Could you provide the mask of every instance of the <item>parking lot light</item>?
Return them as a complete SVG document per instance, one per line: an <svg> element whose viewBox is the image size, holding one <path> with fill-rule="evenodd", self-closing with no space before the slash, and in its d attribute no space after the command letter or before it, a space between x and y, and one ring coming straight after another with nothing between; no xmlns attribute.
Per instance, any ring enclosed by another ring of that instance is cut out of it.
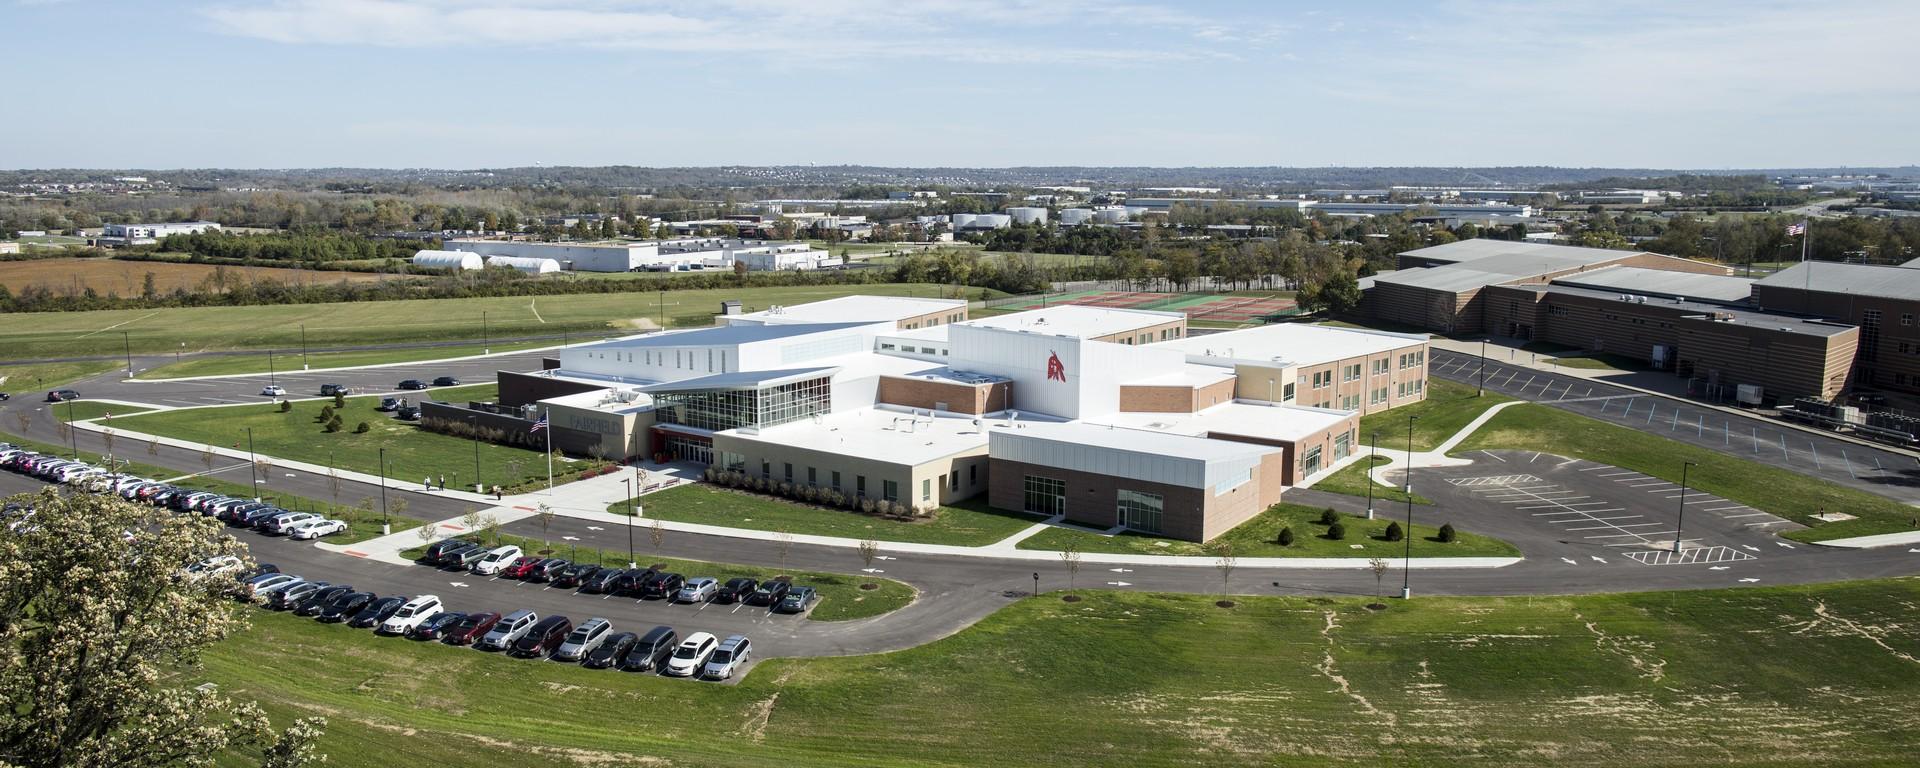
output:
<svg viewBox="0 0 1920 768"><path fill-rule="evenodd" d="M1684 461L1680 496L1679 497L1680 504L1676 523L1675 540L1673 551L1678 554L1682 547L1681 539L1688 486L1687 480L1688 470L1693 466L1697 466L1697 462L1689 461Z"/></svg>
<svg viewBox="0 0 1920 768"><path fill-rule="evenodd" d="M1407 511L1407 524L1403 536L1404 543L1402 599L1411 599L1410 576L1411 543L1414 537L1413 526L1413 498L1411 492L1411 482L1414 424L1419 416L1409 414L1409 421L1407 459L1405 487Z"/></svg>

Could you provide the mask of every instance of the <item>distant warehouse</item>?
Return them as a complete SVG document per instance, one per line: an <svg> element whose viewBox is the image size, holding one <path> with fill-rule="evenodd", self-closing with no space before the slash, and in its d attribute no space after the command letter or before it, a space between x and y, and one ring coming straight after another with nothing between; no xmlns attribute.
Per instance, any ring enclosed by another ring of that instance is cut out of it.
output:
<svg viewBox="0 0 1920 768"><path fill-rule="evenodd" d="M491 257L547 259L555 262L560 269L584 272L686 271L731 269L737 261L752 271L810 270L840 265L840 261L828 252L803 243L720 238L691 238L672 240L575 242L533 242L480 239L455 239L446 241L445 248Z"/></svg>

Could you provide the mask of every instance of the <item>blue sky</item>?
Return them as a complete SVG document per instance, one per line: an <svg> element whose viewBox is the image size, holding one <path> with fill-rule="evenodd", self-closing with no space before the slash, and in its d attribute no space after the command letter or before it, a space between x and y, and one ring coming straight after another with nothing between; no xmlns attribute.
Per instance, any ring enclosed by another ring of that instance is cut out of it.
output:
<svg viewBox="0 0 1920 768"><path fill-rule="evenodd" d="M0 0L0 43L15 82L0 132L0 167L222 167L805 164L944 165L1509 165L1701 167L1913 164L1920 113L1920 2L1699 1L1383 2L984 0Z"/></svg>

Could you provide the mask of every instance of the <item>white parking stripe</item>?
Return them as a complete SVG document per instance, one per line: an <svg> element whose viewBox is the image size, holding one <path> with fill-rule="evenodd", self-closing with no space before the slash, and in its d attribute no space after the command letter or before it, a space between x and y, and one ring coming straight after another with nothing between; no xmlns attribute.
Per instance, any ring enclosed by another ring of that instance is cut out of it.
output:
<svg viewBox="0 0 1920 768"><path fill-rule="evenodd" d="M1571 532L1591 530L1622 529L1642 527L1654 527L1664 525L1664 523L1655 522L1645 523L1611 524L1598 526L1584 527L1570 527L1563 530Z"/></svg>
<svg viewBox="0 0 1920 768"><path fill-rule="evenodd" d="M1641 473L1630 471L1619 471L1621 472L1603 473L1597 476L1602 477L1611 477L1623 475L1637 475Z"/></svg>
<svg viewBox="0 0 1920 768"><path fill-rule="evenodd" d="M1756 512L1752 513L1748 513L1732 515L1728 515L1720 516L1724 519L1736 519L1753 517L1758 516L1770 516L1770 513L1760 512Z"/></svg>

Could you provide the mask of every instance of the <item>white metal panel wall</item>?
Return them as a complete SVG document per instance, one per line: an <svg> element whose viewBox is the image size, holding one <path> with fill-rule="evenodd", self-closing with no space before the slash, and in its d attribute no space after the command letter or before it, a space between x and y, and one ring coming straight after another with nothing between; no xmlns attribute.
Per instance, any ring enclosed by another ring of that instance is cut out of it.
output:
<svg viewBox="0 0 1920 768"><path fill-rule="evenodd" d="M1062 441L1024 432L1016 427L1001 427L996 419L989 435L989 455L995 458L1038 465L1192 488L1210 488L1210 473L1205 461Z"/></svg>
<svg viewBox="0 0 1920 768"><path fill-rule="evenodd" d="M1083 382L1081 361L1082 339L956 324L949 329L949 341L952 353L949 365L955 369L1003 376L1013 381L1013 409L1037 412L1067 418L1081 418ZM1066 382L1047 378L1048 363L1052 356L1058 356L1066 375Z"/></svg>

